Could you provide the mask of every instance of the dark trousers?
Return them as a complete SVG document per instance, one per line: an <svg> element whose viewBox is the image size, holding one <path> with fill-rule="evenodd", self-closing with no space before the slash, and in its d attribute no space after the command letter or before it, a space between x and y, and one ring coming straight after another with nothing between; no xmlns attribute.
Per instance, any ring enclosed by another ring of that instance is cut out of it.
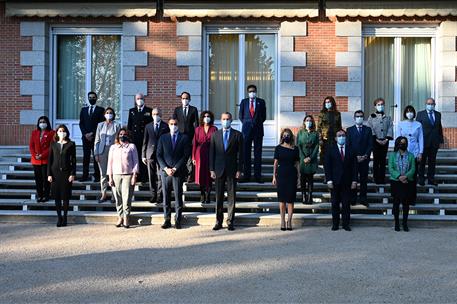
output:
<svg viewBox="0 0 457 304"><path fill-rule="evenodd" d="M311 195L313 191L313 184L314 174L301 174L300 177L301 190L304 196L306 193L307 195Z"/></svg>
<svg viewBox="0 0 457 304"><path fill-rule="evenodd" d="M407 225L408 216L409 212L409 206L408 202L399 200L399 199L394 198L393 203L393 213L396 227L399 227L399 208L400 204L402 204L403 216L403 225Z"/></svg>
<svg viewBox="0 0 457 304"><path fill-rule="evenodd" d="M358 180L360 184L360 187L359 196L362 200L367 198L367 184L368 180L369 164L369 160L366 160L360 163L357 163L357 170Z"/></svg>
<svg viewBox="0 0 457 304"><path fill-rule="evenodd" d="M216 190L216 224L222 225L223 221L223 208L225 185L226 185L227 192L228 196L228 205L227 210L228 214L227 221L227 225L229 226L234 224L235 211L236 189L236 178L233 176L227 176L225 173L221 176L216 178L215 184Z"/></svg>
<svg viewBox="0 0 457 304"><path fill-rule="evenodd" d="M83 135L82 139L83 147L83 178L88 178L89 176L89 169L91 157L91 153L93 156L93 158L94 176L97 179L101 178L100 177L100 173L98 165L95 159L94 150L94 141L88 141Z"/></svg>
<svg viewBox="0 0 457 304"><path fill-rule="evenodd" d="M134 143L137 149L139 164L139 172L137 180L139 182L146 182L148 178L148 169L146 165L141 161L142 159L142 141L143 135L141 135L141 140L137 141L134 141Z"/></svg>
<svg viewBox="0 0 457 304"><path fill-rule="evenodd" d="M425 164L428 163L427 175L427 179L430 181L434 179L435 175L436 159L438 148L430 147L425 147L423 153L421 162L418 169L419 178L423 180L425 179Z"/></svg>
<svg viewBox="0 0 457 304"><path fill-rule="evenodd" d="M47 166L46 164L44 165L33 165L34 171L35 180L36 188L37 198L49 198L50 194L50 184L47 179Z"/></svg>
<svg viewBox="0 0 457 304"><path fill-rule="evenodd" d="M181 176L168 176L165 171L161 173L162 185L163 196L164 208L164 217L165 221L171 221L171 191L173 187L175 201L175 222L180 223L182 218L183 202L182 198L183 192L183 184L184 178Z"/></svg>
<svg viewBox="0 0 457 304"><path fill-rule="evenodd" d="M155 158L147 160L148 177L150 192L151 193L151 197L158 197L157 201L158 203L162 203L162 199L163 197L162 193L161 172L158 164Z"/></svg>
<svg viewBox="0 0 457 304"><path fill-rule="evenodd" d="M388 143L384 146L379 144L376 140L374 140L373 147L373 174L374 182L377 184L385 184L386 168L386 159L388 148Z"/></svg>
<svg viewBox="0 0 457 304"><path fill-rule="evenodd" d="M69 200L63 200L63 204L62 205L62 200L58 199L55 199L55 201L56 211L59 218L62 217L62 212L63 210L63 215L66 219L68 211L69 207Z"/></svg>
<svg viewBox="0 0 457 304"><path fill-rule="evenodd" d="M258 135L252 131L246 134L243 134L244 138L244 177L248 179L251 177L251 162L252 144L254 144L254 175L255 179L260 179L261 177L262 150L263 140L263 136Z"/></svg>
<svg viewBox="0 0 457 304"><path fill-rule="evenodd" d="M340 220L340 212L341 214L343 227L348 227L350 223L350 206L351 188L350 184L334 184L331 192L332 214L333 227L338 227ZM341 208L339 207L341 203Z"/></svg>

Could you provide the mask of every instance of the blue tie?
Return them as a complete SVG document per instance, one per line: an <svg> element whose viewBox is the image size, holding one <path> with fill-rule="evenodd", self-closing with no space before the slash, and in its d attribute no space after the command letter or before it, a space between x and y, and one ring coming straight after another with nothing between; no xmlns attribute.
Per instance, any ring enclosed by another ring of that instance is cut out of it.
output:
<svg viewBox="0 0 457 304"><path fill-rule="evenodd" d="M432 111L430 111L429 114L429 119L431 123L432 127L435 123L435 121L432 114Z"/></svg>
<svg viewBox="0 0 457 304"><path fill-rule="evenodd" d="M176 143L176 135L175 133L172 137L172 141L173 151L175 149Z"/></svg>
<svg viewBox="0 0 457 304"><path fill-rule="evenodd" d="M223 138L224 144L224 151L226 151L228 146L228 130L226 130L225 129Z"/></svg>

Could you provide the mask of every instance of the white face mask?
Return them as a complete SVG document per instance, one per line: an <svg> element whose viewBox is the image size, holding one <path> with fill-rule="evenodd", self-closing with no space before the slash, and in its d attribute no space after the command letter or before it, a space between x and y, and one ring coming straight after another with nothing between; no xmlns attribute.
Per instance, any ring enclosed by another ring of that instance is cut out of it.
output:
<svg viewBox="0 0 457 304"><path fill-rule="evenodd" d="M203 121L205 124L209 124L211 122L211 118L209 117L205 117L204 116Z"/></svg>
<svg viewBox="0 0 457 304"><path fill-rule="evenodd" d="M248 94L250 99L251 98L252 99L256 97L256 92L249 92Z"/></svg>
<svg viewBox="0 0 457 304"><path fill-rule="evenodd" d="M43 130L47 128L47 123L39 123L39 128Z"/></svg>
<svg viewBox="0 0 457 304"><path fill-rule="evenodd" d="M106 120L112 120L113 118L113 114L109 113L107 113L104 115Z"/></svg>
<svg viewBox="0 0 457 304"><path fill-rule="evenodd" d="M67 133L62 131L58 131L60 132L57 132L57 134L60 140L61 139L65 139L67 135Z"/></svg>
<svg viewBox="0 0 457 304"><path fill-rule="evenodd" d="M414 115L415 114L411 112L407 112L406 115L407 119L411 120L412 118L413 120Z"/></svg>
<svg viewBox="0 0 457 304"><path fill-rule="evenodd" d="M171 134L175 134L178 130L178 126L174 125L169 125L170 132Z"/></svg>
<svg viewBox="0 0 457 304"><path fill-rule="evenodd" d="M136 101L136 105L140 107L144 105L144 99L137 99Z"/></svg>
<svg viewBox="0 0 457 304"><path fill-rule="evenodd" d="M231 121L226 119L225 119L221 121L221 124L224 129L227 129L231 127Z"/></svg>
<svg viewBox="0 0 457 304"><path fill-rule="evenodd" d="M157 115L153 115L154 124L155 123L159 123L161 121L161 117Z"/></svg>
<svg viewBox="0 0 457 304"><path fill-rule="evenodd" d="M189 105L190 101L189 99L183 99L181 100L183 107L184 105L184 107Z"/></svg>
<svg viewBox="0 0 457 304"><path fill-rule="evenodd" d="M363 117L356 117L355 119L355 123L358 125L362 125L363 123Z"/></svg>

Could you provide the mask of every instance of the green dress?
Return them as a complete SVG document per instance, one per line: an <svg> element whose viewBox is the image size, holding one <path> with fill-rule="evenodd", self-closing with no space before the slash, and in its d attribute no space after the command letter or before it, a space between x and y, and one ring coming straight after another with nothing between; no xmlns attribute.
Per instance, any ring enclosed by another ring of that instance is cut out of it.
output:
<svg viewBox="0 0 457 304"><path fill-rule="evenodd" d="M319 139L319 135L317 131L312 131L308 132L306 129L301 129L297 136L297 145L299 150L300 160L300 174L312 174L316 173L318 166ZM304 163L304 158L311 157L311 162L307 164Z"/></svg>

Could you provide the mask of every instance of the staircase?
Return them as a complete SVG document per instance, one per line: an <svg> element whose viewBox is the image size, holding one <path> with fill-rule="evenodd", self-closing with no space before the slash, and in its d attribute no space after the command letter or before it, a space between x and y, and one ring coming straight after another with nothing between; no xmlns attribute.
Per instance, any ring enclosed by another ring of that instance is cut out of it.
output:
<svg viewBox="0 0 457 304"><path fill-rule="evenodd" d="M0 222L16 222L53 223L55 219L54 202L36 203L35 197L33 169L27 147L0 147ZM457 150L443 150L438 153L436 176L439 186L418 186L417 204L411 207L410 216L411 226L430 226L457 225ZM265 183L239 183L237 187L236 225L259 225L264 226L279 225L279 209L275 187L271 185L273 166L273 147L265 147L263 153L262 177ZM99 182L76 182L73 187L73 196L70 202L71 209L69 221L75 223L113 223L117 217L114 204L108 202L99 204ZM368 189L369 208L359 205L351 207L353 225L373 225L392 226L392 207L389 184L379 186L369 182ZM323 180L323 170L321 166L315 176L314 204L310 205L295 203L294 227L312 225L331 225L330 194ZM184 184L185 211L184 216L186 224L213 225L215 220L213 204L203 205L199 203L200 193L196 184ZM138 224L161 224L163 220L162 206L149 203L149 192L146 186L136 186L132 206L132 215ZM77 171L78 178L82 173L82 149L78 148L77 153L78 162ZM297 192L297 203L301 195Z"/></svg>

